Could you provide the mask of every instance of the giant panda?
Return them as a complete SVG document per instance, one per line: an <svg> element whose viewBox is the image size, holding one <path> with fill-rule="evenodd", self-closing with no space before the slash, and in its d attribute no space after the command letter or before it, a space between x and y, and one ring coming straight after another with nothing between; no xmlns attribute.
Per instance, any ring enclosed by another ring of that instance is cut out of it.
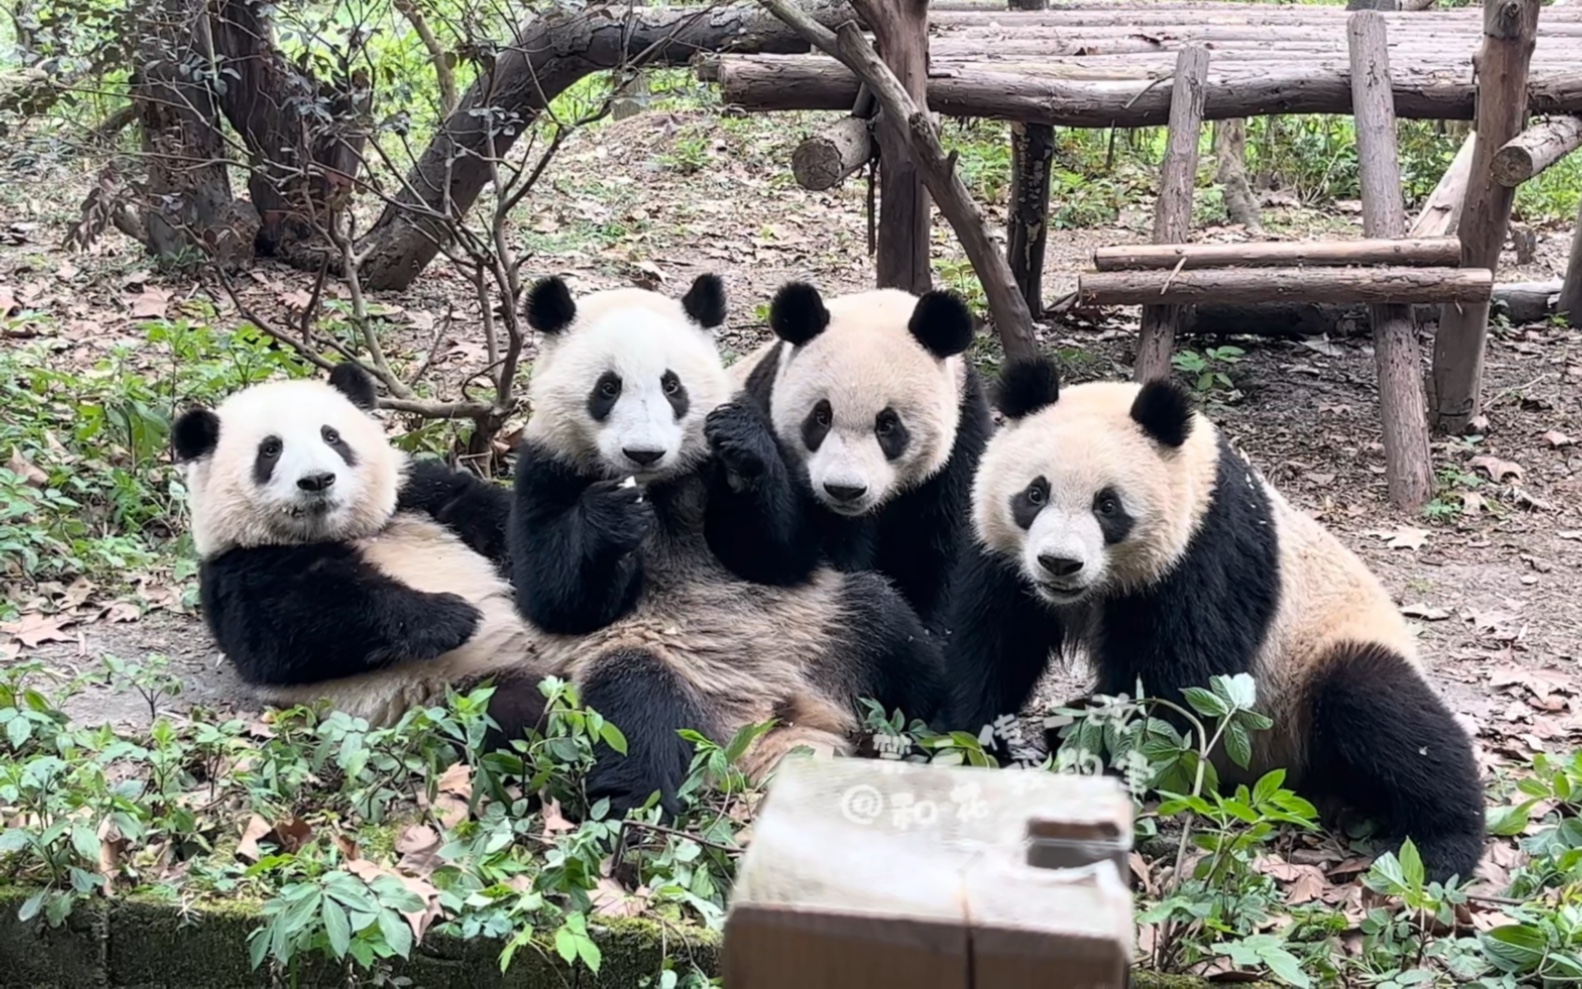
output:
<svg viewBox="0 0 1582 989"><path fill-rule="evenodd" d="M1421 673L1413 636L1378 579L1330 533L1284 500L1172 383L1088 383L1061 390L1053 363L1037 359L1006 366L996 400L1007 421L983 454L972 491L976 550L966 555L950 609L947 673L953 689L949 726L973 732L1026 705L1053 653L1085 648L1101 695L1143 693L1181 703L1183 688L1207 686L1211 675L1249 673L1257 680L1260 709L1274 721L1273 729L1255 734L1250 778L1229 763L1217 766L1226 782L1248 782L1269 769L1286 768L1293 786L1326 809L1350 808L1379 822L1392 840L1412 837L1432 878L1473 875L1484 841L1483 797L1470 740Z"/></svg>
<svg viewBox="0 0 1582 989"><path fill-rule="evenodd" d="M918 297L897 289L879 289L825 300L813 285L792 281L776 292L768 317L776 339L732 367L734 377L769 415L783 448L791 453L799 494L795 527L804 535L786 540L791 553L781 558L789 580L822 559L845 571L877 570L892 579L927 624L936 626L946 586L968 527L971 477L993 426L980 378L963 355L973 338L973 316L956 295L935 290Z"/></svg>
<svg viewBox="0 0 1582 989"><path fill-rule="evenodd" d="M723 743L745 726L775 719L778 724L750 750L743 769L759 778L794 746L846 752L859 697L871 697L922 719L936 715L944 696L939 651L903 598L877 573L849 575L824 567L787 587L745 579L721 558L763 537L753 515L789 489L768 422L747 403L735 402L710 329L725 319L725 299L717 278L705 274L678 300L631 287L574 298L563 281L551 276L533 285L525 301L527 321L540 337L528 395L532 411L517 454L509 546L520 611L548 631L582 636L584 647L557 670L579 684L584 700L622 729L629 744L625 758L602 747L588 790L619 809L644 801L658 782L667 810L693 754L677 730L692 728ZM730 516L724 530L710 524L719 515Z"/></svg>
<svg viewBox="0 0 1582 989"><path fill-rule="evenodd" d="M415 462L391 445L381 424L371 414L376 398L372 379L355 364L344 363L323 380L271 381L232 394L215 409L189 408L173 424L173 446L185 468L204 619L225 656L265 702L286 706L327 699L333 707L378 726L390 726L409 709L442 700L447 686L465 690L487 678L497 684L490 710L502 736L513 736L542 718L543 701L537 685L549 669L539 650L543 637L516 614L504 553L510 492L433 461Z"/></svg>

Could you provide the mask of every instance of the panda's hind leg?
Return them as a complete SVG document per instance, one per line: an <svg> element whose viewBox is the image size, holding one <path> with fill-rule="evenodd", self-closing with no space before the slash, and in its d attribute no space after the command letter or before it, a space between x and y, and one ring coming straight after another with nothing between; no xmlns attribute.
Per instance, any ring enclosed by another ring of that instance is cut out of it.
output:
<svg viewBox="0 0 1582 989"><path fill-rule="evenodd" d="M1469 738L1423 676L1394 650L1371 642L1340 646L1320 667L1310 687L1311 717L1304 788L1320 799L1332 799L1377 821L1395 846L1409 836L1420 853L1429 880L1470 879L1482 856L1484 845L1484 796Z"/></svg>

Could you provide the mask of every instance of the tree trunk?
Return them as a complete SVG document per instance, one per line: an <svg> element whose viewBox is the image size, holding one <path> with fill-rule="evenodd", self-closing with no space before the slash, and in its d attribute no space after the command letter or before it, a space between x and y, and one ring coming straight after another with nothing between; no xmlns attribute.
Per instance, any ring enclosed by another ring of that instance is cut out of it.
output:
<svg viewBox="0 0 1582 989"><path fill-rule="evenodd" d="M1433 302L1488 303L1493 279L1488 269L1381 267L1366 268L1278 268L1165 271L1086 272L1079 274L1078 294L1083 303L1094 305L1178 305L1203 303L1306 302L1350 302L1383 303Z"/></svg>
<svg viewBox="0 0 1582 989"><path fill-rule="evenodd" d="M907 121L889 118L881 108L875 131L880 149L880 210L877 241L876 278L878 287L892 287L919 294L929 291L931 280L929 256L931 214L928 194L916 164L911 160L908 149ZM927 111L927 0L853 0L853 5L872 30L877 50L913 104Z"/></svg>
<svg viewBox="0 0 1582 989"><path fill-rule="evenodd" d="M1546 120L1527 129L1500 148L1494 156L1492 167L1495 180L1501 184L1513 188L1543 172L1582 145L1582 116L1561 116Z"/></svg>
<svg viewBox="0 0 1582 989"><path fill-rule="evenodd" d="M1460 243L1454 236L1424 239L1370 239L1343 241L1302 241L1235 244L1199 244L1118 246L1095 249L1093 266L1100 271L1147 269L1175 269L1178 265L1185 270L1221 267L1337 266L1390 264L1399 265L1452 267L1459 263Z"/></svg>
<svg viewBox="0 0 1582 989"><path fill-rule="evenodd" d="M684 65L700 51L805 52L808 46L797 34L753 5L718 8L638 8L623 16L612 16L606 7L590 13L561 7L521 27L493 64L467 89L456 112L446 119L358 249L367 251L363 280L368 288L399 289L407 287L434 257L451 223L465 215L489 180L488 152L492 138L495 154L505 155L546 104L584 76L642 58L650 65ZM819 0L808 11L824 24L850 20L850 8L833 0ZM850 107L856 94L856 86L841 107Z"/></svg>
<svg viewBox="0 0 1582 989"><path fill-rule="evenodd" d="M1528 70L1538 23L1540 0L1490 0L1485 9L1485 35L1480 68L1480 95L1471 176L1460 228L1463 267L1496 270L1514 199L1514 189L1495 183L1491 165L1496 151L1521 131L1525 112L1522 95L1528 88ZM1435 339L1433 370L1435 420L1440 429L1456 435L1464 431L1479 412L1485 341L1489 311L1487 303L1462 306L1446 305Z"/></svg>
<svg viewBox="0 0 1582 989"><path fill-rule="evenodd" d="M1013 275L1031 314L1042 314L1042 278L1047 242L1049 199L1054 146L1053 128L1042 125L1013 124L1011 130L1012 154L1010 195L1007 240L1007 258ZM1020 2L1042 2L1042 0L1020 0Z"/></svg>

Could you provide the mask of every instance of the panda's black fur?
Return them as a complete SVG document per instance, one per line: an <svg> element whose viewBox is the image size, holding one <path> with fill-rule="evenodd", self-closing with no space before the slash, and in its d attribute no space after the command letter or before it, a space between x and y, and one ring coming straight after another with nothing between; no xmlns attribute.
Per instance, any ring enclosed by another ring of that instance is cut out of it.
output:
<svg viewBox="0 0 1582 989"><path fill-rule="evenodd" d="M803 423L800 445L779 436L795 488L783 494L781 504L760 506L760 514L781 521L792 533L778 542L789 552L761 559L779 562L762 568L758 578L790 584L824 561L848 573L874 569L891 579L929 627L938 626L944 594L965 541L973 472L994 425L980 377L962 355L974 336L972 317L960 299L948 292L930 292L916 298L888 289L826 301L812 285L794 282L783 286L772 302L769 320L778 340L747 359L744 386L762 414L769 415L777 400L788 401L786 383L805 373L857 384L857 390L885 399L892 389L901 398L921 400L950 386L951 375L959 371L958 394L951 411L955 422L927 424L947 428L953 436L940 466L923 479L906 478L871 511L857 516L836 513L817 496L807 471L809 427ZM898 418L889 436L878 440L879 449L892 461L901 456L912 437L905 421ZM890 349L874 358L841 352L880 339ZM816 370L808 371L807 347L831 347ZM832 335L830 326L838 318L842 324Z"/></svg>
<svg viewBox="0 0 1582 989"><path fill-rule="evenodd" d="M1084 647L1096 674L1095 693L1129 696L1140 680L1147 695L1181 703L1185 687L1206 687L1212 675L1252 674L1258 682L1260 709L1275 715L1267 743L1255 739L1254 774L1285 767L1295 788L1327 810L1350 809L1381 823L1389 839L1413 838L1431 878L1471 877L1483 852L1484 800L1469 739L1415 665L1411 636L1385 591L1346 548L1283 500L1192 406L1184 392L1168 383L1079 385L1061 394L1052 364L1042 361L1007 366L996 401L1010 422L985 453L975 491L976 550L964 560L951 605L947 668L955 695L945 726L973 732L1025 707L1053 655ZM1190 522L1176 528L1182 547L1159 558L1121 557L1136 526ZM1088 487L1111 475L1126 476L1134 489L1159 482L1151 493L1133 495L1125 482L1095 493ZM1095 518L1081 544L1083 498L1091 499ZM1101 571L1084 590L1073 583L1092 565ZM1211 483L1183 488L1192 473ZM1034 579L1051 581L1051 591L1035 591ZM1039 516L1060 505L1045 528Z"/></svg>

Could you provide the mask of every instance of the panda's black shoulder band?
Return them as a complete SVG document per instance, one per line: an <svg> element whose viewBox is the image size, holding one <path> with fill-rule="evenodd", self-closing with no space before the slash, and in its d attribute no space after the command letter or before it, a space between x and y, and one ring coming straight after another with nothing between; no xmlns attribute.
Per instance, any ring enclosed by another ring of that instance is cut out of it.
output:
<svg viewBox="0 0 1582 989"><path fill-rule="evenodd" d="M347 397L357 407L364 410L373 410L377 404L377 393L373 378L356 363L347 362L336 365L331 371L329 377L330 385Z"/></svg>
<svg viewBox="0 0 1582 989"><path fill-rule="evenodd" d="M950 291L934 290L922 295L918 300L908 325L910 332L926 350L940 360L962 353L971 345L974 332L973 315L960 296Z"/></svg>
<svg viewBox="0 0 1582 989"><path fill-rule="evenodd" d="M213 451L217 444L221 425L218 416L212 410L205 408L192 408L182 414L175 422L172 428L172 443L178 460L186 462L198 459Z"/></svg>
<svg viewBox="0 0 1582 989"><path fill-rule="evenodd" d="M565 282L557 276L549 276L540 280L532 286L527 295L524 310L529 325L537 331L552 335L562 332L574 321L576 314L576 305Z"/></svg>
<svg viewBox="0 0 1582 989"><path fill-rule="evenodd" d="M684 310L694 322L708 330L724 324L727 314L727 302L723 282L717 275L706 273L697 277L681 301Z"/></svg>
<svg viewBox="0 0 1582 989"><path fill-rule="evenodd" d="M995 404L1008 419L1017 420L1037 412L1055 403L1059 394L1058 370L1053 360L1043 357L1017 359L1006 364L1002 370L995 394Z"/></svg>
<svg viewBox="0 0 1582 989"><path fill-rule="evenodd" d="M818 336L827 327L830 316L817 289L806 282L790 282L780 288L771 303L769 321L776 336L794 346L801 346Z"/></svg>
<svg viewBox="0 0 1582 989"><path fill-rule="evenodd" d="M1171 382L1156 380L1145 383L1135 399L1130 412L1132 418L1156 441L1168 447L1180 447L1191 433L1193 422L1193 411L1191 399L1183 389Z"/></svg>

